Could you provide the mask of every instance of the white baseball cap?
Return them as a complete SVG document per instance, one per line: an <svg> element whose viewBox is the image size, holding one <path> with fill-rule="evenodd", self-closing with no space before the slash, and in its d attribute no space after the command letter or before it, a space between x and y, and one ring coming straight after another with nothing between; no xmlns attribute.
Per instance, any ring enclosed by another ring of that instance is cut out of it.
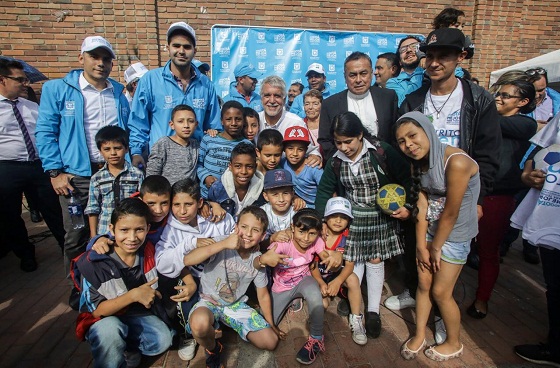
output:
<svg viewBox="0 0 560 368"><path fill-rule="evenodd" d="M351 203L346 198L342 197L333 197L328 200L326 207L324 216L326 217L335 214L343 214L347 216L352 219L353 219L351 208Z"/></svg>
<svg viewBox="0 0 560 368"><path fill-rule="evenodd" d="M192 45L196 47L196 35L194 30L191 26L184 22L177 22L172 24L169 28L167 32L167 41L169 44L169 39L171 34L175 31L177 30L181 30L185 32L191 36L195 45Z"/></svg>
<svg viewBox="0 0 560 368"><path fill-rule="evenodd" d="M143 63L139 62L131 65L125 70L124 75L125 83L128 84L135 81L136 80L141 78L142 76L148 72L148 70L144 65Z"/></svg>
<svg viewBox="0 0 560 368"><path fill-rule="evenodd" d="M98 48L103 48L110 52L113 59L117 58L116 57L111 45L106 39L100 36L89 36L84 39L81 48L81 53L88 52Z"/></svg>
<svg viewBox="0 0 560 368"><path fill-rule="evenodd" d="M313 63L310 65L309 66L305 75L307 77L310 72L315 72L319 74L325 75L325 73L324 69L322 65L318 63Z"/></svg>

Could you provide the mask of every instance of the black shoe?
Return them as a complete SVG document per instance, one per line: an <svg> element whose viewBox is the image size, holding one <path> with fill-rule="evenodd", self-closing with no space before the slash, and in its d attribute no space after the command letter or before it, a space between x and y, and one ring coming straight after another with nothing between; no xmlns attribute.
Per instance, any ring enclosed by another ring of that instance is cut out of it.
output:
<svg viewBox="0 0 560 368"><path fill-rule="evenodd" d="M206 363L206 367L209 368L223 368L223 366L221 362L220 355L223 349L223 345L218 341L216 340L215 348L211 351L206 350L205 348Z"/></svg>
<svg viewBox="0 0 560 368"><path fill-rule="evenodd" d="M477 252L470 252L467 258L467 265L471 268L475 270L478 270L480 260L478 254L475 253Z"/></svg>
<svg viewBox="0 0 560 368"><path fill-rule="evenodd" d="M43 219L39 211L37 210L30 210L30 217L32 222L34 223L38 223L42 221Z"/></svg>
<svg viewBox="0 0 560 368"><path fill-rule="evenodd" d="M80 302L81 294L79 290L75 287L73 287L70 294L69 299L69 305L73 310L78 311L79 311Z"/></svg>
<svg viewBox="0 0 560 368"><path fill-rule="evenodd" d="M511 246L511 244L503 243L501 243L499 249L500 258L501 257L506 257L507 253L508 253L509 249Z"/></svg>
<svg viewBox="0 0 560 368"><path fill-rule="evenodd" d="M377 338L380 336L381 328L381 320L379 314L374 312L366 312L365 315L365 321L366 335L371 338Z"/></svg>
<svg viewBox="0 0 560 368"><path fill-rule="evenodd" d="M523 248L523 255L525 262L532 264L539 264L540 262L539 256L537 251L537 247L530 245L525 245L524 243Z"/></svg>
<svg viewBox="0 0 560 368"><path fill-rule="evenodd" d="M23 271L28 272L32 272L36 270L38 266L38 265L35 259L33 258L25 258L20 260L20 267Z"/></svg>
<svg viewBox="0 0 560 368"><path fill-rule="evenodd" d="M324 342L324 337L320 340L314 338L310 336L304 346L297 352L296 359L299 363L307 365L312 364L316 359L318 353L322 351L323 352L325 351Z"/></svg>
<svg viewBox="0 0 560 368"><path fill-rule="evenodd" d="M470 307L466 311L469 316L476 319L482 319L486 317L488 313L484 313L475 308L475 302L473 302Z"/></svg>
<svg viewBox="0 0 560 368"><path fill-rule="evenodd" d="M517 355L526 360L533 363L538 364L548 365L556 367L560 367L560 355L553 356L548 345L544 344L535 344L533 345L529 344L526 345L519 345L514 347L514 350Z"/></svg>
<svg viewBox="0 0 560 368"><path fill-rule="evenodd" d="M347 299L341 299L338 304L337 307L337 314L340 316L346 317L350 314L350 310L349 303Z"/></svg>

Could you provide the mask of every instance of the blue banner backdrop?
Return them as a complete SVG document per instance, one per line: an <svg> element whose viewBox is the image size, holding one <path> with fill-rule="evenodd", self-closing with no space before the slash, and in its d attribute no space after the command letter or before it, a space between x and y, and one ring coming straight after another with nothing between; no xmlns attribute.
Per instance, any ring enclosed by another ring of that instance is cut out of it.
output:
<svg viewBox="0 0 560 368"><path fill-rule="evenodd" d="M288 28L256 27L225 25L213 25L211 32L211 73L218 95L223 97L228 94L229 84L235 80L233 73L236 66L244 61L249 63L263 75L258 82L270 75L277 75L283 78L288 86L294 82L300 82L307 86L306 71L311 63L321 63L326 73L327 81L333 92L339 92L346 88L343 71L344 59L354 51L360 51L369 55L375 65L377 55L387 52L395 52L399 42L406 34L320 30L315 30ZM260 82L257 86L257 94L260 87ZM423 35L416 35L423 39Z"/></svg>

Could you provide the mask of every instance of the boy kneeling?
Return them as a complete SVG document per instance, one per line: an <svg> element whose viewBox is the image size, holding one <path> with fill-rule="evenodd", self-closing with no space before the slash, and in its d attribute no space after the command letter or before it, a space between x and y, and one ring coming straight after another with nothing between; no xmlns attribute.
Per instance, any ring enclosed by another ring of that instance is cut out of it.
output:
<svg viewBox="0 0 560 368"><path fill-rule="evenodd" d="M108 253L100 255L91 250L84 253L73 261L74 282L81 291L80 306L80 314L78 318L76 333L80 338L85 338L91 346L95 367L122 367L125 363L129 367L137 367L140 363L141 355L154 356L165 352L172 344L172 332L162 319L166 319L164 310L161 303L161 295L157 289L157 274L155 266L155 251L153 243L145 241L149 229L150 209L145 203L135 197L122 200L112 214L110 228L115 240ZM96 237L90 242L96 242Z"/></svg>

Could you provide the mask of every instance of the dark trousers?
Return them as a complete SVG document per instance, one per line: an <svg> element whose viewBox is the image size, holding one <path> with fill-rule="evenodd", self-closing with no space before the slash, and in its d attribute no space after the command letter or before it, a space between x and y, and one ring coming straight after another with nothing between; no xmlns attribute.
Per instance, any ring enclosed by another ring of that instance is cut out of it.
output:
<svg viewBox="0 0 560 368"><path fill-rule="evenodd" d="M42 214L47 225L61 247L64 243L65 232L63 225L61 208L56 194L51 185L50 179L43 170L40 160L30 162L8 161L0 161L0 233L3 238L2 245L8 247L21 259L33 258L35 254L35 247L29 241L25 223L21 216L22 212L22 196L24 191L31 193L33 197L37 199L37 208Z"/></svg>
<svg viewBox="0 0 560 368"><path fill-rule="evenodd" d="M401 223L401 227L403 231L404 239L404 256L403 260L405 269L405 287L409 289L411 297L415 298L415 296L418 284L418 277L416 259L416 241L415 222L412 218Z"/></svg>
<svg viewBox="0 0 560 368"><path fill-rule="evenodd" d="M552 354L556 357L560 357L560 249L548 249L543 247L539 247L545 283L547 291L546 291L549 326L548 342Z"/></svg>

